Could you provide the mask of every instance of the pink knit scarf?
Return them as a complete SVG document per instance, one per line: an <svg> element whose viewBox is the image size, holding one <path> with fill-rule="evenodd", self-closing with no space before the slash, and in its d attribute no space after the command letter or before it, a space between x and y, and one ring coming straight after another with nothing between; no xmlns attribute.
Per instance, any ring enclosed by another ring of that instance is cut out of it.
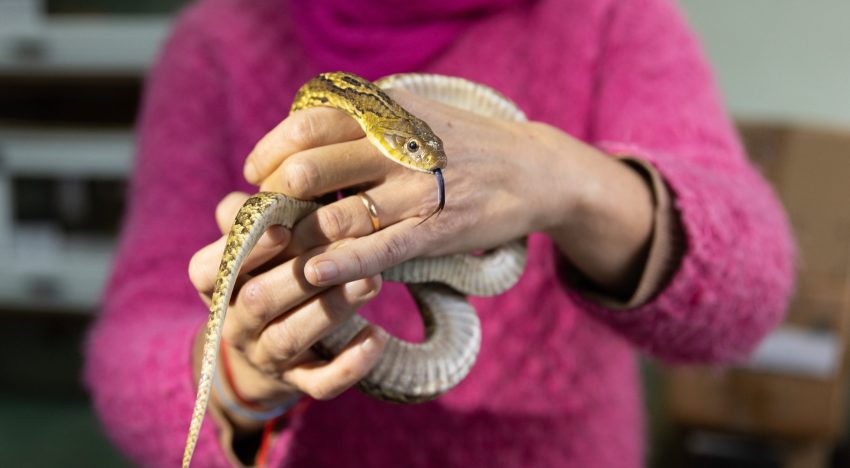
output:
<svg viewBox="0 0 850 468"><path fill-rule="evenodd" d="M373 79L392 73L414 71L421 68L450 45L471 25L483 17L508 8L529 4L532 0L290 0L291 10L297 35L311 59L322 71L346 70Z"/></svg>

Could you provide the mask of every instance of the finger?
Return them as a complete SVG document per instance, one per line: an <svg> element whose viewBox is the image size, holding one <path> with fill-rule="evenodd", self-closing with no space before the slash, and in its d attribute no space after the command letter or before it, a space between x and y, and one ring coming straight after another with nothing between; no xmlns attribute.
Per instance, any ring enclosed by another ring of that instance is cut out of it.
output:
<svg viewBox="0 0 850 468"><path fill-rule="evenodd" d="M246 350L251 359L258 367L267 371L277 370L281 371L291 365L290 360L307 350L334 328L350 317L359 307L378 293L381 282L380 277L372 277L345 284L328 290L296 308L290 313L280 316L271 322L262 332L254 345Z"/></svg>
<svg viewBox="0 0 850 468"><path fill-rule="evenodd" d="M224 337L235 346L243 342L256 339L267 325L278 317L312 298L324 288L315 286L306 281L303 274L305 262L311 257L332 248L336 248L340 243L324 245L306 254L289 260L247 280L235 294L232 319L225 322Z"/></svg>
<svg viewBox="0 0 850 468"><path fill-rule="evenodd" d="M199 292L199 297L206 306L209 307L211 306L212 302L210 295L207 294L202 292Z"/></svg>
<svg viewBox="0 0 850 468"><path fill-rule="evenodd" d="M232 192L223 198L221 202L217 205L215 215L217 223L221 232L225 234L229 233L234 223L238 212L250 196L243 192ZM258 242L258 246L275 246L286 242L287 230L284 226L275 225L268 228Z"/></svg>
<svg viewBox="0 0 850 468"><path fill-rule="evenodd" d="M206 246L194 254L189 265L189 273L190 279L198 291L204 294L212 291L226 243L227 235L231 229L237 213L250 195L243 192L231 192L220 201L215 210L215 217L218 227L225 236ZM282 251L288 243L290 238L288 230L281 226L271 226L262 236L255 247L242 266L242 271L249 271L266 262Z"/></svg>
<svg viewBox="0 0 850 468"><path fill-rule="evenodd" d="M248 193L240 192L231 192L224 197L217 205L215 211L215 218L220 231L225 234L228 233L240 208L249 197Z"/></svg>
<svg viewBox="0 0 850 468"><path fill-rule="evenodd" d="M344 348L342 352L329 362L309 362L290 369L285 374L285 379L313 398L320 400L326 400L335 397L364 378L376 364L383 351L388 339L387 333L377 326L373 325L363 330Z"/></svg>
<svg viewBox="0 0 850 468"><path fill-rule="evenodd" d="M365 199L358 195L349 196L331 204L324 206L304 217L292 230L292 238L285 251L285 255L297 255L316 246L346 238L354 238L366 236L375 232L369 205L374 207L379 229L388 227L406 218L427 216L433 209L431 186L411 183L405 180L382 184L363 192Z"/></svg>
<svg viewBox="0 0 850 468"><path fill-rule="evenodd" d="M312 284L319 286L328 286L347 282L377 274L404 261L422 254L422 247L427 241L423 235L416 235L413 231L419 223L418 219L410 218L370 235L348 241L342 246L311 258L307 263L304 270L305 278Z"/></svg>
<svg viewBox="0 0 850 468"><path fill-rule="evenodd" d="M364 134L357 122L341 110L322 107L303 110L293 113L263 137L256 145L247 158L244 167L244 177L250 183L257 185L268 176L289 156L297 152L310 148L361 138Z"/></svg>
<svg viewBox="0 0 850 468"><path fill-rule="evenodd" d="M226 234L214 242L198 250L190 260L188 269L190 279L196 290L203 294L210 294L213 289L227 241ZM290 238L290 231L279 226L271 230L275 232L271 237L265 233L258 243L245 260L241 268L241 272L248 272L267 262L283 251Z"/></svg>
<svg viewBox="0 0 850 468"><path fill-rule="evenodd" d="M308 199L344 188L382 179L386 173L397 165L388 159L381 156L372 143L365 138L312 148L290 155L261 185L261 190L281 192L297 198Z"/></svg>

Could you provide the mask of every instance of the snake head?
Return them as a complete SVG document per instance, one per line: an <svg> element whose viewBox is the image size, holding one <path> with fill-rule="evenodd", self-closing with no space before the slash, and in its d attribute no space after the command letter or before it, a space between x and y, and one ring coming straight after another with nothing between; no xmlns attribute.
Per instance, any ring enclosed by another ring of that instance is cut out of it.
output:
<svg viewBox="0 0 850 468"><path fill-rule="evenodd" d="M445 168L447 160L442 141L426 123L416 118L394 120L391 125L383 125L369 136L386 156L405 167L424 172L433 172L438 169Z"/></svg>

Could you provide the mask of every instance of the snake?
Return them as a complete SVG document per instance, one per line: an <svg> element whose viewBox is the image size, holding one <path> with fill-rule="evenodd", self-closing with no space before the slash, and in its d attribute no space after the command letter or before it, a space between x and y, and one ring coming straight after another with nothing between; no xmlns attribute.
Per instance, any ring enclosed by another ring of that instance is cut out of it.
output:
<svg viewBox="0 0 850 468"><path fill-rule="evenodd" d="M519 280L526 262L526 239L516 239L482 253L413 258L382 272L383 280L405 283L416 304L424 324L425 338L422 342L409 342L390 336L378 361L356 387L376 399L399 403L418 403L434 399L460 383L473 367L481 344L480 322L466 295L493 296L508 290ZM442 141L424 121L411 114L388 95L387 90L401 88L447 104L481 114L523 121L526 117L512 102L491 88L465 79L431 74L396 74L372 82L348 72L320 73L297 90L289 114L313 107L329 107L342 110L357 122L369 140L383 156L409 169L434 175L437 182L437 208L419 224L440 213L445 204L445 185L442 172L448 161ZM183 457L182 468L189 468L211 393L225 317L241 266L264 232L271 226L280 225L290 229L301 219L321 207L319 202L294 198L279 193L261 192L252 196L242 205L228 234L211 298L196 397ZM329 358L338 354L369 322L357 313L312 346L320 355Z"/></svg>

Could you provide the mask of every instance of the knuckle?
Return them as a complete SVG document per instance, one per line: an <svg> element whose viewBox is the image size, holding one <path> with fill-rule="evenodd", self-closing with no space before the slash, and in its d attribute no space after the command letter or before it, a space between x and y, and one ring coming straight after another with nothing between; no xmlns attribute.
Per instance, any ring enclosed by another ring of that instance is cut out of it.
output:
<svg viewBox="0 0 850 468"><path fill-rule="evenodd" d="M252 366L263 374L270 376L278 375L281 367L277 361L266 351L261 352L255 351L256 356L252 357L250 360Z"/></svg>
<svg viewBox="0 0 850 468"><path fill-rule="evenodd" d="M274 375L278 373L280 366L275 357L264 342L257 340L248 340L244 346L244 350L242 351L250 365L261 372L267 375Z"/></svg>
<svg viewBox="0 0 850 468"><path fill-rule="evenodd" d="M352 250L351 255L351 259L356 266L355 268L359 276L365 276L369 270L370 264L373 263L368 260L367 257L357 250Z"/></svg>
<svg viewBox="0 0 850 468"><path fill-rule="evenodd" d="M338 240L347 233L347 228L349 224L349 218L344 210L336 205L329 205L322 208L316 212L318 224L321 231L329 240Z"/></svg>
<svg viewBox="0 0 850 468"><path fill-rule="evenodd" d="M317 135L317 126L314 118L311 113L307 112L294 114L293 118L287 120L285 135L288 140L296 146L300 148L306 148L311 146Z"/></svg>
<svg viewBox="0 0 850 468"><path fill-rule="evenodd" d="M302 351L301 340L297 331L283 323L279 323L267 329L271 353L274 355L274 359L280 361L288 361L294 358Z"/></svg>
<svg viewBox="0 0 850 468"><path fill-rule="evenodd" d="M273 300L270 293L261 280L252 277L240 290L238 299L242 308L250 315L263 317L269 314L273 305Z"/></svg>
<svg viewBox="0 0 850 468"><path fill-rule="evenodd" d="M283 174L285 185L289 190L291 195L298 197L307 197L311 195L313 190L319 185L321 175L317 166L309 161L287 161L283 167Z"/></svg>
<svg viewBox="0 0 850 468"><path fill-rule="evenodd" d="M395 265L400 263L406 259L406 256L409 249L409 240L404 236L389 236L384 239L380 254L386 261L388 265Z"/></svg>

